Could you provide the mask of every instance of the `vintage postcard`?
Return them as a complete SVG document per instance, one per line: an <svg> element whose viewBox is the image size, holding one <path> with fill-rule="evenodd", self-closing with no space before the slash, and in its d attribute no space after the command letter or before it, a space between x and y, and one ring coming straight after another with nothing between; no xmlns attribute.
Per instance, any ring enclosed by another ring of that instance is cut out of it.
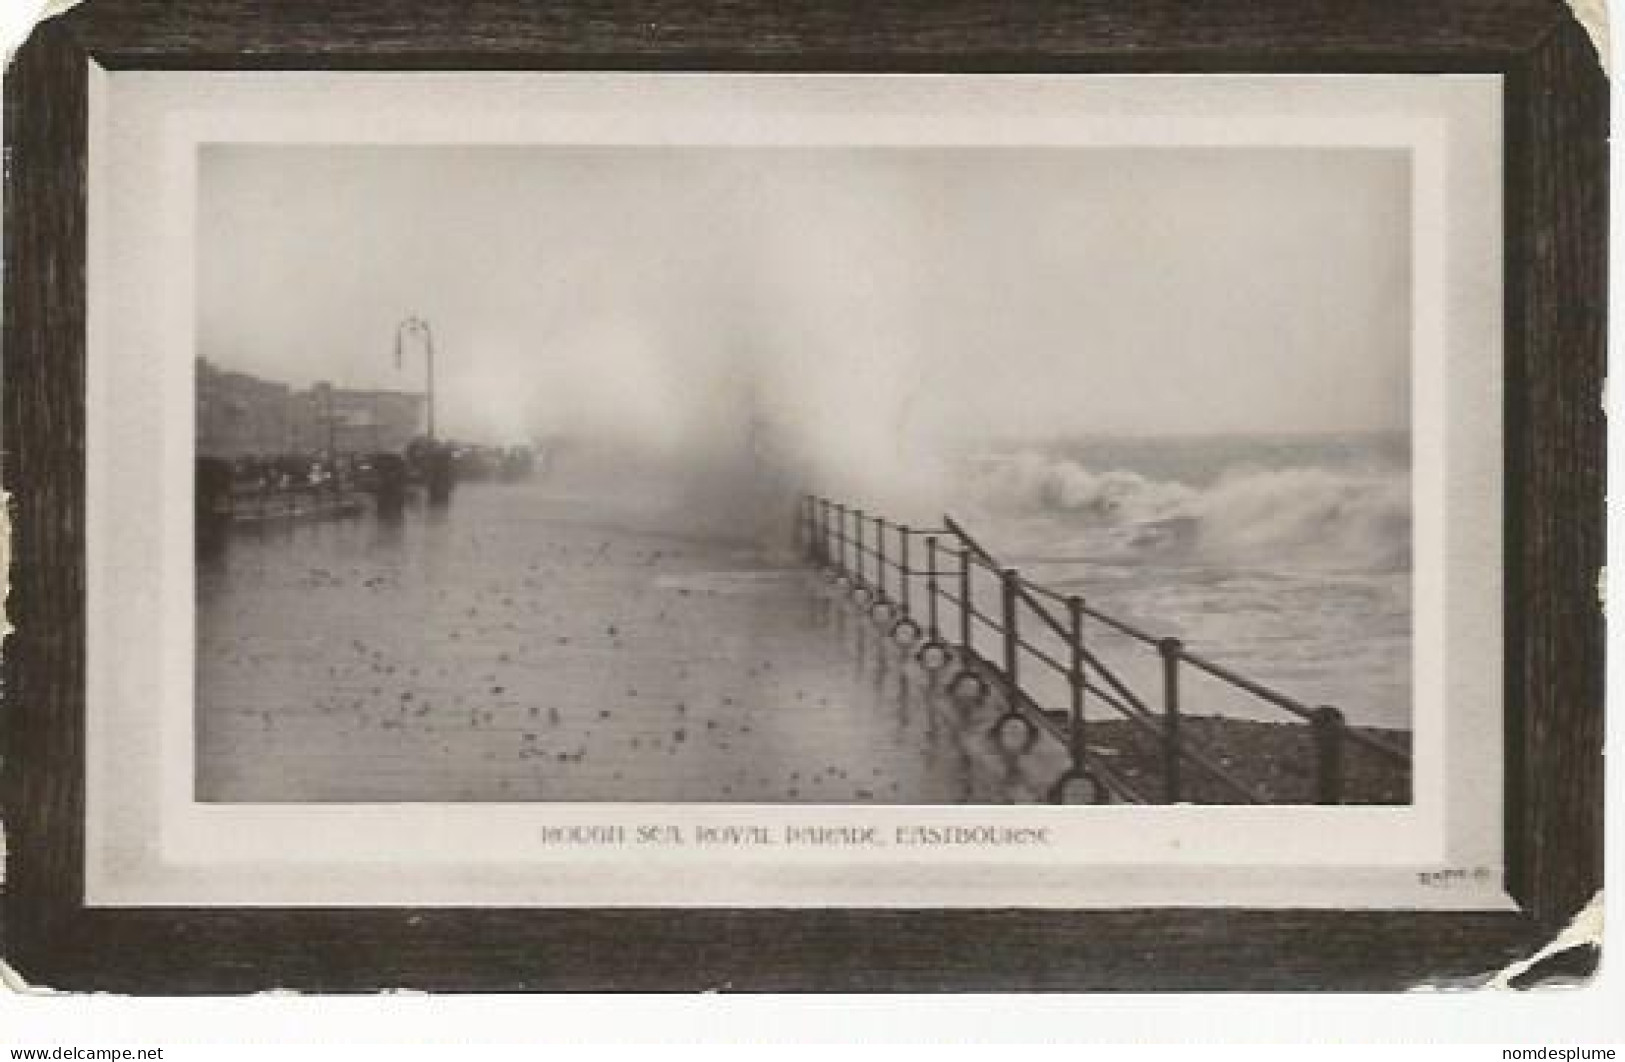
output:
<svg viewBox="0 0 1625 1062"><path fill-rule="evenodd" d="M658 905L1507 907L1501 888L1500 79L1488 76L997 77L98 73L93 102L89 520L91 898L109 903Z"/></svg>

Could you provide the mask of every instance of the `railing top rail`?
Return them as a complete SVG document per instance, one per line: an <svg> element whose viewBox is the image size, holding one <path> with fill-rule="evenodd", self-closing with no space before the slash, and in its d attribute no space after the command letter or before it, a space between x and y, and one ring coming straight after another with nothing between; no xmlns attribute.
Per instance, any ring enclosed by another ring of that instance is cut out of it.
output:
<svg viewBox="0 0 1625 1062"><path fill-rule="evenodd" d="M998 565L996 558L960 525L955 519L945 514L943 518L946 528L963 542L970 550L987 564L997 569Z"/></svg>
<svg viewBox="0 0 1625 1062"><path fill-rule="evenodd" d="M1071 640L1073 633L1069 627L1051 614L1048 609L1043 607L1030 591L1024 580L1018 580L1016 584L1016 591L1021 600L1026 604L1032 612L1040 618L1063 640Z"/></svg>
<svg viewBox="0 0 1625 1062"><path fill-rule="evenodd" d="M1257 697L1307 721L1313 719L1317 713L1299 701L1203 657L1185 650L1181 647L1175 651L1181 660L1223 681L1246 691Z"/></svg>
<svg viewBox="0 0 1625 1062"><path fill-rule="evenodd" d="M1044 585L1033 581L1024 577L1021 581L1023 588L1058 605L1067 606L1069 601L1069 596Z"/></svg>
<svg viewBox="0 0 1625 1062"><path fill-rule="evenodd" d="M1160 645L1163 639L1151 634L1124 621L1090 606L1086 603L1082 610L1085 616L1099 621L1114 629L1128 637L1153 647Z"/></svg>
<svg viewBox="0 0 1625 1062"><path fill-rule="evenodd" d="M964 552L969 563L973 566L997 576L1001 574L1001 569L995 561L988 557L983 556L967 548Z"/></svg>

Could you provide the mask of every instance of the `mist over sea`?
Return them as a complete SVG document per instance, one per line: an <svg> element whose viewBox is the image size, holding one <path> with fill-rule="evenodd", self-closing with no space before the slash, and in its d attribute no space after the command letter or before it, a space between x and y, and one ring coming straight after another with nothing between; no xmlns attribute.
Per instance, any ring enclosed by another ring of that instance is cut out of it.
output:
<svg viewBox="0 0 1625 1062"><path fill-rule="evenodd" d="M945 491L944 506L1004 562L1059 591L1084 595L1090 604L1156 636L1182 638L1190 649L1308 704L1333 703L1360 724L1411 727L1411 511L1408 438L1398 433L1283 436L1062 437L988 443L963 448L953 461L961 473ZM1186 711L1281 719L1278 711L1190 672ZM1096 649L1147 689L1158 689L1154 655L1103 628L1093 635Z"/></svg>

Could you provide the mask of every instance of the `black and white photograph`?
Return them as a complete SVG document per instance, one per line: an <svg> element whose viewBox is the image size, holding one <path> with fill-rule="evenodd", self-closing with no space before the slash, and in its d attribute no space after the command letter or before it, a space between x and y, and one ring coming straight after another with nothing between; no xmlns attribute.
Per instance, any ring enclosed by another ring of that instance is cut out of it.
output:
<svg viewBox="0 0 1625 1062"><path fill-rule="evenodd" d="M196 169L196 798L205 802L587 801L941 805L1054 803L1405 804L1412 800L1411 165L1407 152L1377 147L728 146L203 144Z"/></svg>
<svg viewBox="0 0 1625 1062"><path fill-rule="evenodd" d="M315 8L88 0L51 17L7 69L4 427L10 542L0 799L4 804L6 977L63 992L1068 992L1431 991L1569 984L1591 975L1602 930L1602 566L1606 81L1586 29L1544 0L1320 11L1276 2L1001 7L969 0L935 21L780 4L638 10L340 0Z"/></svg>

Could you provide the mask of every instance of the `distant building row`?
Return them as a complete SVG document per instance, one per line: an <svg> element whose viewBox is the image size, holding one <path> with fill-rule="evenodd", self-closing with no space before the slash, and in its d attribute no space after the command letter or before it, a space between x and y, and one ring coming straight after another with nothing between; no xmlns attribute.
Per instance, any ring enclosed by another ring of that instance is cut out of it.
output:
<svg viewBox="0 0 1625 1062"><path fill-rule="evenodd" d="M198 359L196 377L196 426L198 456L229 458L270 454L400 452L422 432L425 402L422 394L398 391L341 389L323 381L305 390L238 372L222 370L205 359Z"/></svg>

